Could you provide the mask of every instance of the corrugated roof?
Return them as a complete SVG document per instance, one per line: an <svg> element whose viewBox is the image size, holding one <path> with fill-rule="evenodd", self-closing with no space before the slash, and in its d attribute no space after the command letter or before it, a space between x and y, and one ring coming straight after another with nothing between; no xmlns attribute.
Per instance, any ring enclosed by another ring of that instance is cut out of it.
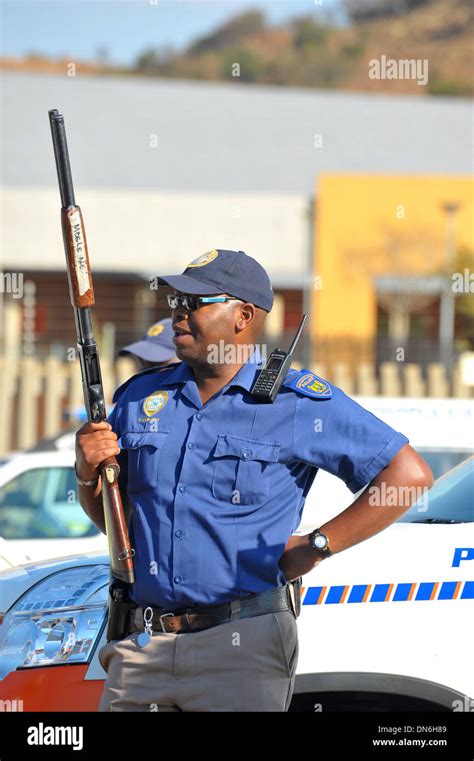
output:
<svg viewBox="0 0 474 761"><path fill-rule="evenodd" d="M468 174L472 171L472 130L470 101L466 99L376 95L256 86L119 77L51 76L6 72L2 75L2 182L10 186L56 186L47 109L58 108L65 115L76 187L141 188L178 191L312 193L319 172L435 173ZM322 135L322 147L314 148L315 134ZM158 144L156 148L149 146L155 134Z"/></svg>

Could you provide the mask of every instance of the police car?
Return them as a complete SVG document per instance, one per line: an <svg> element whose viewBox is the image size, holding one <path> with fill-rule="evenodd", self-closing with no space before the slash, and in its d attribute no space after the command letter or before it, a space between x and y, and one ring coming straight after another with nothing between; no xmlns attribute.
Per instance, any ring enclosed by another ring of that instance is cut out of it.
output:
<svg viewBox="0 0 474 761"><path fill-rule="evenodd" d="M396 523L371 539L327 560L303 578L302 611L299 619L300 649L294 705L305 710L325 710L364 707L368 710L412 710L442 708L452 710L474 710L474 664L469 652L469 621L473 614L474 586L474 521L473 406L469 401L442 399L359 398L357 402L409 437L410 443L427 460L437 481L432 489ZM296 533L307 533L332 518L358 496L350 494L343 483L321 471L306 501L302 522Z"/></svg>
<svg viewBox="0 0 474 761"><path fill-rule="evenodd" d="M449 465L455 465L437 480L427 499L414 506L398 522L371 539L325 561L303 577L302 611L298 621L300 649L292 711L371 710L435 710L474 711L474 669L471 656L470 625L474 595L474 463L468 425L472 410L466 402L443 400L358 400L389 423L408 434L412 444L429 460L436 476ZM0 574L0 709L32 711L97 710L105 676L96 656L105 641L109 568L107 553L98 551L20 566ZM307 500L299 532L307 533L337 513L355 498L338 479L320 472Z"/></svg>
<svg viewBox="0 0 474 761"><path fill-rule="evenodd" d="M12 567L22 563L77 553L98 550L106 551L107 545L106 537L94 526L82 509L77 499L77 491L74 470L74 433L68 433L48 441L43 442L32 451L13 454L0 467L0 570Z"/></svg>

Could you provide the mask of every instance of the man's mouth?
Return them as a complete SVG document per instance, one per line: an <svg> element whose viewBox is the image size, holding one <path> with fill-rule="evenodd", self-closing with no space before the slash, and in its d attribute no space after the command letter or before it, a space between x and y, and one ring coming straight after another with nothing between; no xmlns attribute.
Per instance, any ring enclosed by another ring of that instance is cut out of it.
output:
<svg viewBox="0 0 474 761"><path fill-rule="evenodd" d="M174 327L174 334L175 336L184 335L191 335L190 331L186 330L176 327Z"/></svg>
<svg viewBox="0 0 474 761"><path fill-rule="evenodd" d="M172 328L174 329L173 341L175 345L179 346L188 342L192 336L190 331L186 330L176 327Z"/></svg>

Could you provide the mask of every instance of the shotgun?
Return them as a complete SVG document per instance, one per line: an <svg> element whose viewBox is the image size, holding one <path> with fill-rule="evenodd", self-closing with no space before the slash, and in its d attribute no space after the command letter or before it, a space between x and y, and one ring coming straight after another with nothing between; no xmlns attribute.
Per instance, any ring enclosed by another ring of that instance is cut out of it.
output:
<svg viewBox="0 0 474 761"><path fill-rule="evenodd" d="M94 422L106 421L107 413L104 396L98 352L93 333L91 309L95 302L84 225L80 207L76 205L65 129L64 118L57 109L49 110L49 115L61 201L61 226L66 257L70 298L74 310L77 338L77 348L80 360L83 391L88 420ZM135 553L130 544L127 525L118 483L120 468L114 456L101 463L100 472L105 524L108 541L112 575L122 581L130 584L134 581L133 558Z"/></svg>

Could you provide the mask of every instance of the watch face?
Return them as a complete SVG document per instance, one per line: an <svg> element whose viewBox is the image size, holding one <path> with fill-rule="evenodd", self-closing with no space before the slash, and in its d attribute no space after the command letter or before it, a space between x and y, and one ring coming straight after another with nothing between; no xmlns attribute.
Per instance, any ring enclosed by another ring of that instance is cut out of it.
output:
<svg viewBox="0 0 474 761"><path fill-rule="evenodd" d="M326 536L322 534L318 534L313 537L313 546L318 549L322 550L326 549L326 548L328 544L328 540Z"/></svg>

